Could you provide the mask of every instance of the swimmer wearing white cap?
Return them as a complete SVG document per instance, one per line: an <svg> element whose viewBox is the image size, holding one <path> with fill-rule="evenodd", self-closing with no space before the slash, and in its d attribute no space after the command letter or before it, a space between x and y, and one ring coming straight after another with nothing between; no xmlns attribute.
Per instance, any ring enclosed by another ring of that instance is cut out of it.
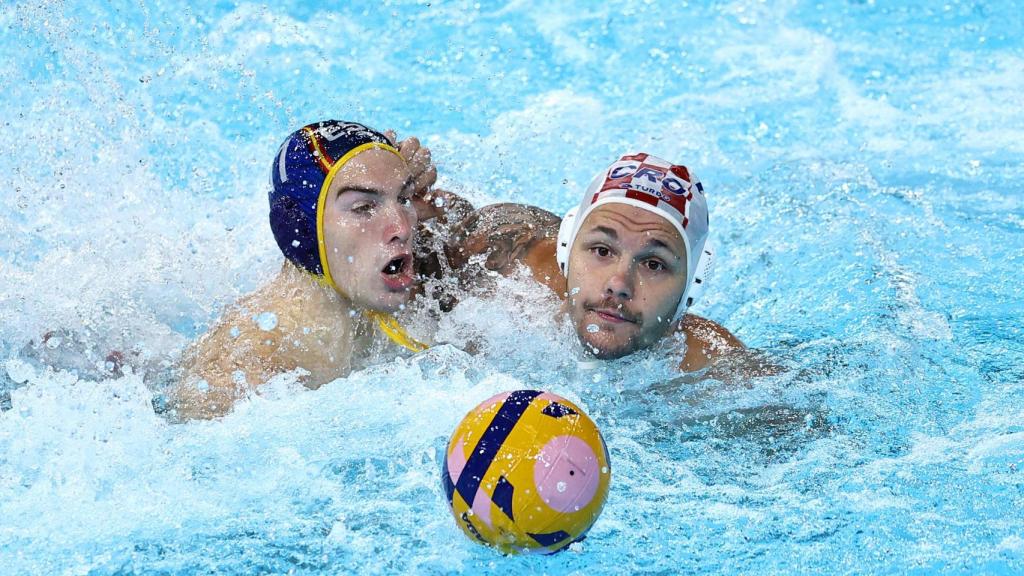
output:
<svg viewBox="0 0 1024 576"><path fill-rule="evenodd" d="M567 313L584 348L597 359L619 358L649 347L678 331L685 334L686 352L679 369L689 372L704 369L724 355L744 349L744 345L726 329L713 321L685 313L704 289L714 256L708 238L708 211L702 185L687 168L644 153L625 155L595 176L578 204L561 219L540 209L512 204L499 204L481 208L455 227L447 249L449 261L467 279L474 275L469 257L485 253L485 268L510 276L520 264L527 266L535 279L549 287L564 300L563 312Z"/></svg>

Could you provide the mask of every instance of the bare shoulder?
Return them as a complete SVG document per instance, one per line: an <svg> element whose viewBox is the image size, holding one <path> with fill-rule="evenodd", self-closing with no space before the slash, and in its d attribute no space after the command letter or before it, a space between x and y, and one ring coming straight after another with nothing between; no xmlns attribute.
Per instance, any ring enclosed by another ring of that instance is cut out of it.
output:
<svg viewBox="0 0 1024 576"><path fill-rule="evenodd" d="M745 345L734 335L725 328L716 322L693 314L686 314L680 323L679 328L686 334L686 354L680 368L685 371L695 371L703 369L727 353L745 349Z"/></svg>
<svg viewBox="0 0 1024 576"><path fill-rule="evenodd" d="M228 412L235 401L253 391L275 375L302 368L319 382L329 376L328 372L347 364L338 343L348 332L318 320L325 315L309 310L308 299L290 289L287 284L275 280L233 305L209 331L192 345L183 356L181 364L181 378L171 396L171 405L181 418L211 418ZM328 363L325 350L336 351Z"/></svg>
<svg viewBox="0 0 1024 576"><path fill-rule="evenodd" d="M231 306L209 331L194 344L190 352L196 360L220 358L253 367L266 364L273 359L285 334L289 332L295 323L294 312L285 300L271 297L267 291L261 290L242 299Z"/></svg>
<svg viewBox="0 0 1024 576"><path fill-rule="evenodd" d="M212 328L189 347L184 354L181 363L181 377L171 396L171 406L181 419L214 417L227 413L235 401L243 396L274 372L283 368L282 358L276 354L273 340L280 338L280 311L266 310L253 314L253 309L262 308L255 293L240 301L227 310ZM273 329L266 331L260 327L269 327L273 324Z"/></svg>

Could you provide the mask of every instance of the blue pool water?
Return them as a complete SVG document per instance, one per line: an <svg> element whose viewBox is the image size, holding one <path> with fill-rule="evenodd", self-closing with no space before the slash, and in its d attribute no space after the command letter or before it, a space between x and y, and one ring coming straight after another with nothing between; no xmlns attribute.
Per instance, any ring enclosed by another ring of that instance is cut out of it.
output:
<svg viewBox="0 0 1024 576"><path fill-rule="evenodd" d="M384 2L328 9L316 3L11 2L0 5L0 356L0 562L3 574L370 573L1019 573L1024 570L1024 193L1024 14L1014 2L690 2L651 0L608 6L595 2ZM565 327L551 327L551 297L521 279L502 280L498 298L467 298L437 326L438 338L452 343L303 392L284 376L221 421L172 425L151 408L180 352L231 302L274 274L281 261L265 220L268 162L286 134L303 123L327 117L352 119L418 136L433 148L443 183L479 204L512 199L560 212L572 205L591 174L626 150L641 149L687 163L705 182L720 259L711 289L697 309L789 369L740 387L672 382L665 358L645 354L595 369L581 369ZM438 474L446 438L467 410L496 392L525 386L549 389L581 403L601 427L610 449L613 477L607 508L581 547L553 557L505 558L462 537L448 512ZM97 376L109 350L124 351L143 369L119 376ZM476 357L458 349L471 341L480 346Z"/></svg>

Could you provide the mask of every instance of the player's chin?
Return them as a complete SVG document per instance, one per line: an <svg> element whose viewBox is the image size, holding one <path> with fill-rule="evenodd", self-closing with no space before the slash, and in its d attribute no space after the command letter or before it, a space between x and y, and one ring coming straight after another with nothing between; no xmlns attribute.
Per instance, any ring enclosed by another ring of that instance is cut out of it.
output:
<svg viewBox="0 0 1024 576"><path fill-rule="evenodd" d="M633 353L637 348L637 341L634 334L603 330L593 333L584 329L578 331L578 335L586 350L598 359L609 360L620 358Z"/></svg>
<svg viewBox="0 0 1024 576"><path fill-rule="evenodd" d="M411 300L415 286L404 289L393 289L382 284L375 284L356 291L350 296L357 307L380 312L395 313L401 310Z"/></svg>
<svg viewBox="0 0 1024 576"><path fill-rule="evenodd" d="M374 308L379 311L392 313L400 311L411 299L413 291L410 287L410 289L398 291L386 290L379 292L374 300Z"/></svg>

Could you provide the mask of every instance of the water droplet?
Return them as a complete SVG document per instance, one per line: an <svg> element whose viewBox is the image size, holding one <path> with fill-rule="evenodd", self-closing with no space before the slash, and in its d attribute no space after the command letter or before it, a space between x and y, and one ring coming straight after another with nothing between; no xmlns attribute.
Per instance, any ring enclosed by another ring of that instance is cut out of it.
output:
<svg viewBox="0 0 1024 576"><path fill-rule="evenodd" d="M354 261L354 257L350 255L346 257L347 262L349 263L353 263Z"/></svg>
<svg viewBox="0 0 1024 576"><path fill-rule="evenodd" d="M34 374L34 370L30 364L15 358L7 360L6 367L7 375L11 380L17 384L23 384L29 380Z"/></svg>
<svg viewBox="0 0 1024 576"><path fill-rule="evenodd" d="M238 327L237 326L233 326L230 330L230 334L232 338L236 338L240 335L240 331Z"/></svg>
<svg viewBox="0 0 1024 576"><path fill-rule="evenodd" d="M209 389L209 385L208 381L204 379L201 379L195 383L196 389L200 391L206 393Z"/></svg>
<svg viewBox="0 0 1024 576"><path fill-rule="evenodd" d="M266 331L274 330L278 324L278 317L272 312L263 312L254 316L253 319L257 324L261 330Z"/></svg>
<svg viewBox="0 0 1024 576"><path fill-rule="evenodd" d="M586 328L587 332L592 333L596 333L601 329L595 324L590 324L586 326Z"/></svg>
<svg viewBox="0 0 1024 576"><path fill-rule="evenodd" d="M301 244L302 243L298 240L293 240L291 244L293 248L294 247L299 247Z"/></svg>
<svg viewBox="0 0 1024 576"><path fill-rule="evenodd" d="M570 296L574 296L580 292L580 288L578 287L574 287L576 288L571 289L569 293Z"/></svg>
<svg viewBox="0 0 1024 576"><path fill-rule="evenodd" d="M566 483L563 481L561 481L556 484L556 487L557 491L561 493L566 491L567 487Z"/></svg>

